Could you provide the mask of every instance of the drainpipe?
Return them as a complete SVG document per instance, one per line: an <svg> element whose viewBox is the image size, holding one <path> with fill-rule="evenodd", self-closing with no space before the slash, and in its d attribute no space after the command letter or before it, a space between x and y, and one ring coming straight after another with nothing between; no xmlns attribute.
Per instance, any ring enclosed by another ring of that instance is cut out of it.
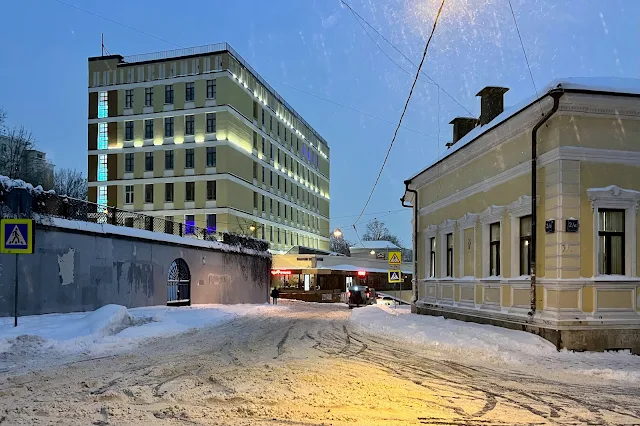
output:
<svg viewBox="0 0 640 426"><path fill-rule="evenodd" d="M562 88L550 90L547 94L553 97L554 103L552 109L544 115L540 121L534 126L532 131L531 158L531 188L532 206L531 235L532 233L530 252L530 275L531 279L530 298L530 310L528 314L531 320L536 311L536 237L537 207L536 203L537 195L537 131L545 122L549 120L554 113L558 110L560 98L565 92Z"/></svg>
<svg viewBox="0 0 640 426"><path fill-rule="evenodd" d="M418 201L418 192L415 190L409 189L409 185L410 181L405 181L405 192L410 192L414 194L413 206L405 204L404 196L401 198L402 206L408 208L414 208L414 213L413 246L413 262L412 297L412 303L415 304L418 299L417 274L418 274Z"/></svg>

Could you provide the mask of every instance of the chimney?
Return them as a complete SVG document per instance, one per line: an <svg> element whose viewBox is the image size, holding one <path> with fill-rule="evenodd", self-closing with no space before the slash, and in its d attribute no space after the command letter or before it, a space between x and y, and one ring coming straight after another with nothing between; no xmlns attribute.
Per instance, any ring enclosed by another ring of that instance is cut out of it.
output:
<svg viewBox="0 0 640 426"><path fill-rule="evenodd" d="M453 124L453 137L452 142L446 144L448 149L461 139L478 125L479 120L475 118L467 117L455 117L449 124Z"/></svg>
<svg viewBox="0 0 640 426"><path fill-rule="evenodd" d="M504 111L504 94L509 90L508 88L493 86L487 86L475 95L481 97L481 112L479 121L481 126L487 124Z"/></svg>

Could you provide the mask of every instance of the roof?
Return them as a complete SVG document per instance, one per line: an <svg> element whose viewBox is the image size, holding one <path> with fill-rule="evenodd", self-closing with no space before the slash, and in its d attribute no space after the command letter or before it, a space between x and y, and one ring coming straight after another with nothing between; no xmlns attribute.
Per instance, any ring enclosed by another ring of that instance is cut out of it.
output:
<svg viewBox="0 0 640 426"><path fill-rule="evenodd" d="M388 273L389 270L386 268L376 268L360 266L345 264L341 265L323 266L316 268L320 270L345 271L350 272L365 271L371 273ZM412 269L406 269L400 271L404 274L412 274Z"/></svg>
<svg viewBox="0 0 640 426"><path fill-rule="evenodd" d="M484 126L476 127L453 145L453 148L447 151L446 155L439 159L437 159L417 173L414 174L404 182L409 183L421 174L467 145L479 138L487 132L528 108L537 101L548 95L551 90L560 88L566 91L588 91L604 93L626 94L633 95L640 95L640 79L613 77L570 77L568 78L556 79L547 84L539 93L541 95L530 97L506 110Z"/></svg>
<svg viewBox="0 0 640 426"><path fill-rule="evenodd" d="M363 241L349 248L351 249L385 249L389 248L390 249L401 249L400 247L394 244L389 241Z"/></svg>

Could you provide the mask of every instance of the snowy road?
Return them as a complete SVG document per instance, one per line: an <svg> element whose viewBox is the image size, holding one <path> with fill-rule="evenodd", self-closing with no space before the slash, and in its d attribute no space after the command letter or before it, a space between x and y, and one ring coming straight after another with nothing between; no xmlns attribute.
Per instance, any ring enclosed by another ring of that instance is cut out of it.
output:
<svg viewBox="0 0 640 426"><path fill-rule="evenodd" d="M1 425L25 424L106 425L365 425L561 425L640 424L640 387L637 382L596 380L592 377L560 372L540 365L530 367L483 360L460 351L456 360L451 352L434 347L395 341L363 330L348 319L350 311L341 305L322 305L297 303L270 310L268 315L243 315L213 327L202 328L173 336L154 339L125 354L78 359L32 372L0 373Z"/></svg>

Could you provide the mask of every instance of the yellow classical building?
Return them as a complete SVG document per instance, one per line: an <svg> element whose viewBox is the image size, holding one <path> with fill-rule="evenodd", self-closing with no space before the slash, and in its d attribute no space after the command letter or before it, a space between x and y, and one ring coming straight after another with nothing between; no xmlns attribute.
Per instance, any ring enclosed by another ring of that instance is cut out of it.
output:
<svg viewBox="0 0 640 426"><path fill-rule="evenodd" d="M479 119L460 117L453 120L453 139L445 156L405 182L404 205L413 207L415 270L413 312L505 326L535 332L561 347L579 350L629 349L640 354L640 290L637 216L640 199L640 81L620 79L566 79L552 82L539 96L503 113L503 98L506 88L488 87L481 91L481 114Z"/></svg>
<svg viewBox="0 0 640 426"><path fill-rule="evenodd" d="M269 241L276 252L298 245L321 249L329 249L329 196L330 152L326 141L284 100L226 43L213 45L125 57L120 55L92 57L88 61L88 173L90 201L168 219L177 222L208 229L213 232L229 231L247 234Z"/></svg>

